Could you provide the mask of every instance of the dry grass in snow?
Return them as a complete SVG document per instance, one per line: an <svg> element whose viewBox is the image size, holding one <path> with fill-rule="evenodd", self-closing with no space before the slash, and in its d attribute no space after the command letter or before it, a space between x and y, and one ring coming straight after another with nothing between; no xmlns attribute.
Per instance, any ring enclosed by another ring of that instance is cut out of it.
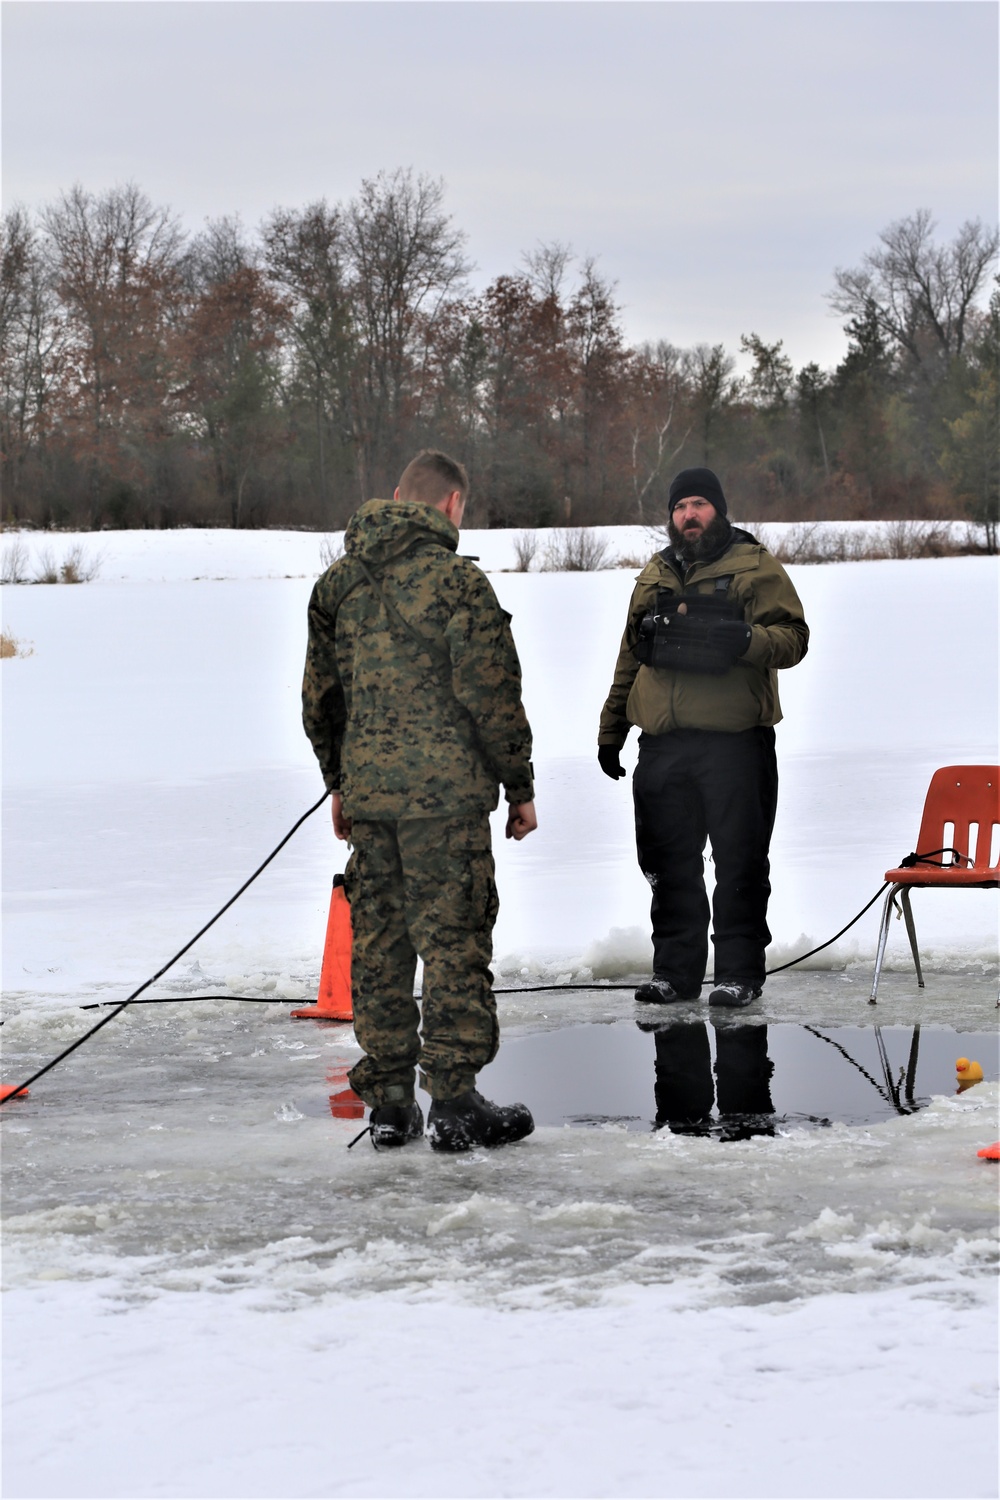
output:
<svg viewBox="0 0 1000 1500"><path fill-rule="evenodd" d="M7 631L0 631L0 659L8 659L33 655L33 647L19 640Z"/></svg>

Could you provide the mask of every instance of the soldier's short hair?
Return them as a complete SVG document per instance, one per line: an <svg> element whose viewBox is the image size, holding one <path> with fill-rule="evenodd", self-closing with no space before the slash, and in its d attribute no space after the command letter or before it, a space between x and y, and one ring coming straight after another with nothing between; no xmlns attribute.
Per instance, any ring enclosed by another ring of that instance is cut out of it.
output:
<svg viewBox="0 0 1000 1500"><path fill-rule="evenodd" d="M399 482L399 493L402 500L435 505L457 490L466 498L469 490L469 480L467 472L461 463L439 450L423 449L411 460L404 470Z"/></svg>

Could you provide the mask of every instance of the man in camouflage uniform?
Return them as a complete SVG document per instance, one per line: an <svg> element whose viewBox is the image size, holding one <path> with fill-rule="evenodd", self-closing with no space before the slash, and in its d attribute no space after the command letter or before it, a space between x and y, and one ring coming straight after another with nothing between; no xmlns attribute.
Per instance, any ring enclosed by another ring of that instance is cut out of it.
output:
<svg viewBox="0 0 1000 1500"><path fill-rule="evenodd" d="M469 484L464 468L443 454L424 450L406 467L393 500L363 503L346 528L345 553L316 583L309 606L309 641L303 689L304 725L333 798L334 833L354 846L345 874L354 932L352 971L355 1034L365 1054L349 1075L352 1087L372 1108L370 1120L375 1146L401 1145L423 1133L423 1116L414 1098L414 1067L432 1099L427 1132L435 1150L461 1150L519 1139L534 1128L526 1106L499 1108L475 1092L476 1073L497 1055L499 1032L491 974L492 932L498 908L488 819L503 784L509 806L506 835L520 840L535 828L530 730L521 702L519 664L507 617L480 568L455 553ZM417 954L425 961L421 1008L412 997Z"/></svg>
<svg viewBox="0 0 1000 1500"><path fill-rule="evenodd" d="M776 810L778 785L774 727L781 718L776 671L795 666L806 653L809 633L797 593L784 569L752 535L731 525L721 482L710 469L692 467L675 476L669 491L671 545L649 561L635 585L612 685L600 719L598 759L604 773L615 779L625 775L618 756L633 723L640 728L639 757L633 782L637 847L640 866L652 887L654 978L636 990L636 999L661 1003L699 998L707 964L709 910L703 875L704 844L711 841L716 877L713 907L715 979L709 1003L739 1009L759 997L765 980L770 839Z"/></svg>

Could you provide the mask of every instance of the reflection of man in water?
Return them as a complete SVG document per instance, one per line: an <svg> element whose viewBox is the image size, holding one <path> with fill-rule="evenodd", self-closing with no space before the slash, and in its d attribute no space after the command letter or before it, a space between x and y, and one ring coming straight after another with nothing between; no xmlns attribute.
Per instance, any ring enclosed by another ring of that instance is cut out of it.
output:
<svg viewBox="0 0 1000 1500"><path fill-rule="evenodd" d="M723 1138L742 1139L754 1135L773 1134L773 1104L769 1086L774 1067L767 1050L767 1027L763 1025L715 1025L716 1059L713 1083L708 1027L700 1021L655 1028L655 1091L657 1128L666 1125L675 1133L708 1134L712 1124L711 1113L716 1094Z"/></svg>

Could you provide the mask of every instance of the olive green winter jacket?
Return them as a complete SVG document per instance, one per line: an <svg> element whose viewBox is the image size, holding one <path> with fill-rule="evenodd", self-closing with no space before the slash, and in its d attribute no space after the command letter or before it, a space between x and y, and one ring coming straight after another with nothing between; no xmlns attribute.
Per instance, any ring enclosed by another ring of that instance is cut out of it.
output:
<svg viewBox="0 0 1000 1500"><path fill-rule="evenodd" d="M809 635L800 600L783 567L749 533L734 528L732 544L718 559L688 566L685 575L672 555L656 554L639 575L631 600L612 685L601 715L598 744L621 748L633 724L653 735L689 728L735 732L758 726L772 726L782 719L775 671L796 665L806 653ZM658 588L679 594L713 593L718 577L731 578L725 598L738 604L753 633L747 652L723 676L648 667L637 662L634 652L642 618L653 606Z"/></svg>
<svg viewBox="0 0 1000 1500"><path fill-rule="evenodd" d="M350 520L345 537L345 554L316 583L309 606L309 640L303 686L303 720L328 788L342 792L347 817L376 820L463 815L497 807L500 782L510 803L532 801L531 734L521 702L520 667L508 620L485 576L472 560L456 556L459 532L439 510L414 502L371 500ZM358 564L364 562L405 624L392 615ZM423 650L411 630L427 644Z"/></svg>

